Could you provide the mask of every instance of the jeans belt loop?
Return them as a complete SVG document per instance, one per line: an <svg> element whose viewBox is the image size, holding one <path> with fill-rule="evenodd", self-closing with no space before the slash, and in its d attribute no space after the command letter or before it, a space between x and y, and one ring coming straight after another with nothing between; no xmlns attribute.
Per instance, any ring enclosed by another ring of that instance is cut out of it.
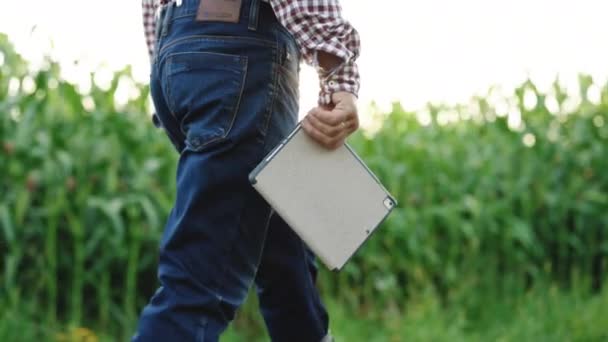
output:
<svg viewBox="0 0 608 342"><path fill-rule="evenodd" d="M175 2L170 2L166 7L166 11L164 15L164 18L162 22L162 29L161 36L164 37L169 33L170 26L172 19L173 7L174 9Z"/></svg>
<svg viewBox="0 0 608 342"><path fill-rule="evenodd" d="M260 5L260 0L251 0L250 7L249 20L248 29L252 31L256 31L258 26L258 20Z"/></svg>
<svg viewBox="0 0 608 342"><path fill-rule="evenodd" d="M165 12L165 8L163 7L159 7L156 12L155 15L155 23L156 21L154 36L154 44L152 58L152 64L155 64L156 61L158 56L159 50L160 40L162 28L162 24L164 17Z"/></svg>

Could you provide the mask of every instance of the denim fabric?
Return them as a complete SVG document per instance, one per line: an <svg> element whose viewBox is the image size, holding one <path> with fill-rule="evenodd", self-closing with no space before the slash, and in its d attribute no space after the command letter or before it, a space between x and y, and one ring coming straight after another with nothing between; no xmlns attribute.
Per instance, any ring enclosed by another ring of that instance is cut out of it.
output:
<svg viewBox="0 0 608 342"><path fill-rule="evenodd" d="M177 186L176 198L161 240L158 276L161 285L143 311L133 341L217 341L246 297L249 288L255 284L259 298L261 311L273 341L321 341L328 329L328 317L315 286L317 271L313 254L249 184L247 175L276 144L292 130L297 121L299 56L295 41L278 23L270 7L255 0L243 0L240 23L202 23L195 20L199 0L184 0L181 6L169 5L162 10L151 74L151 90L159 122L180 154L176 180Z"/></svg>

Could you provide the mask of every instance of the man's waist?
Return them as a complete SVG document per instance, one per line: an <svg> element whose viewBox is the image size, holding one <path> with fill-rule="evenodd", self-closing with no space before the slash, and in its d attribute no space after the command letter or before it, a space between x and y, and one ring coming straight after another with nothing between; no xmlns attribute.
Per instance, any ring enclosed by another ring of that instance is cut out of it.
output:
<svg viewBox="0 0 608 342"><path fill-rule="evenodd" d="M223 35L228 34L239 35L243 28L248 31L258 31L258 33L274 31L275 24L279 23L269 2L260 0L240 0L241 4L241 10L231 17L231 21L223 20L208 20L198 19L201 10L200 5L204 5L206 0L168 0L161 8L159 14L164 13L164 17L156 19L162 25L175 26L174 29L190 31L198 31L199 36L203 30L209 34ZM196 17L197 21L191 20L181 20L173 24L174 19L189 17ZM200 21L209 25L199 25ZM255 6L255 10L249 6ZM229 11L235 11L232 7Z"/></svg>

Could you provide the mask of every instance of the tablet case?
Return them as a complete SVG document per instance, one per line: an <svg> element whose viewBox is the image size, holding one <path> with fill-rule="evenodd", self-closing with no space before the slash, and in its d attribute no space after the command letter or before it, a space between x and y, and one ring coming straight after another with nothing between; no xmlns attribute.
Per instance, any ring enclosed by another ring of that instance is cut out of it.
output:
<svg viewBox="0 0 608 342"><path fill-rule="evenodd" d="M329 269L339 270L376 229L396 205L396 201L382 185L378 179L347 144L333 151L327 150L311 139L299 125L290 135L266 156L260 164L250 173L249 178L252 185L322 261Z"/></svg>

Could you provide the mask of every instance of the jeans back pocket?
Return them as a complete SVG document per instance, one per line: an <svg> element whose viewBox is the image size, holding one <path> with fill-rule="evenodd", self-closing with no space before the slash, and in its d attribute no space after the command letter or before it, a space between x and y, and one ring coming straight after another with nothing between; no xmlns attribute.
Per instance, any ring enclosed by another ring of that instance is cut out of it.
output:
<svg viewBox="0 0 608 342"><path fill-rule="evenodd" d="M182 131L186 138L186 148L195 151L199 151L211 144L221 141L227 137L234 125L243 91L247 69L247 57L243 56L209 52L178 52L167 56L165 68L165 92L170 109L180 125Z"/></svg>

